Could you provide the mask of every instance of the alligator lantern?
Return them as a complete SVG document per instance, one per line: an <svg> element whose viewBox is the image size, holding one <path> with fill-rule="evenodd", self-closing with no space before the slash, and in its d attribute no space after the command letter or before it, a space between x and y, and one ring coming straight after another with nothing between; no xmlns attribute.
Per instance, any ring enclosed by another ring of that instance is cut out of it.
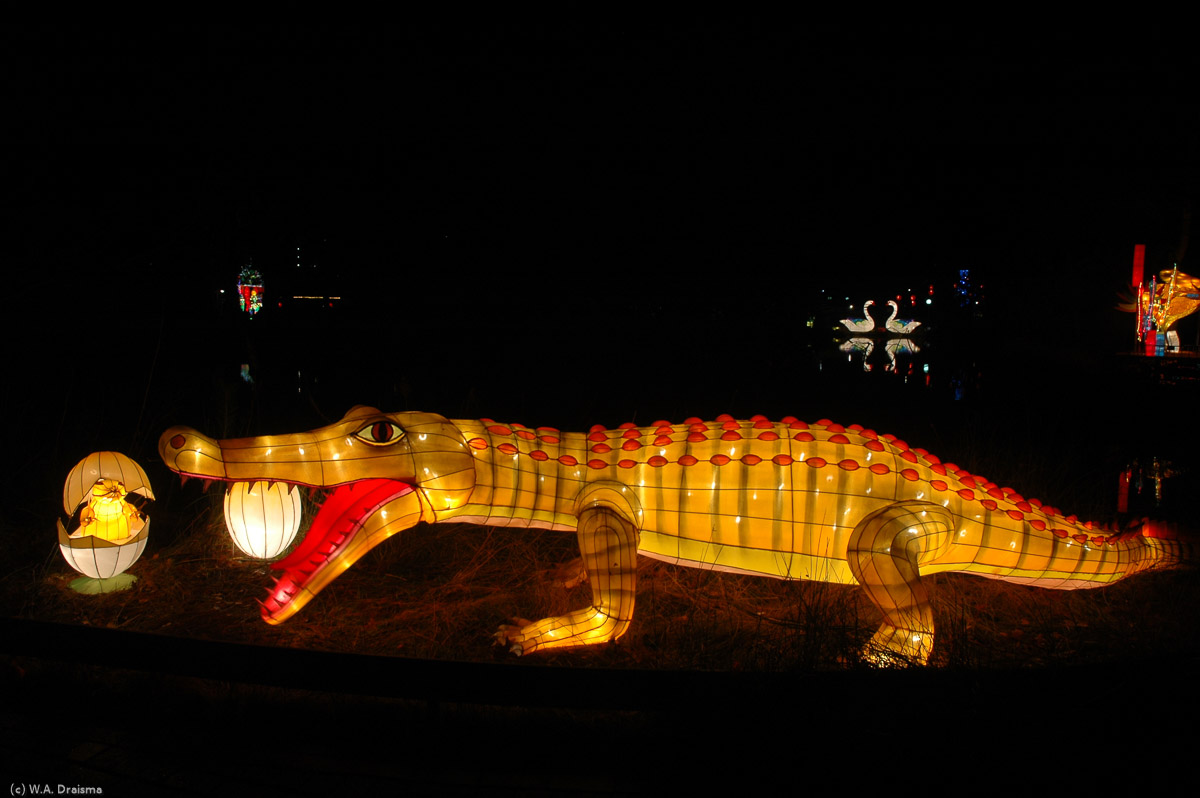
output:
<svg viewBox="0 0 1200 798"><path fill-rule="evenodd" d="M170 428L159 440L160 455L171 469L186 477L228 481L266 480L333 489L303 542L273 567L283 572L261 610L266 621L277 625L295 614L350 565L387 538L416 524L448 521L576 531L592 605L522 626L501 626L495 638L516 654L612 641L627 631L634 615L637 553L686 566L777 577L861 585L883 614L883 623L866 646L867 656L882 663L926 663L934 645L934 622L925 576L940 572L963 572L1041 587L1064 589L1097 587L1146 570L1171 566L1182 560L1182 543L1138 533L1108 533L959 468L889 435L823 420L809 425L794 418L667 422L575 433L481 420L451 420L424 412L384 413L360 406L332 425L306 433L217 441L185 427Z"/></svg>

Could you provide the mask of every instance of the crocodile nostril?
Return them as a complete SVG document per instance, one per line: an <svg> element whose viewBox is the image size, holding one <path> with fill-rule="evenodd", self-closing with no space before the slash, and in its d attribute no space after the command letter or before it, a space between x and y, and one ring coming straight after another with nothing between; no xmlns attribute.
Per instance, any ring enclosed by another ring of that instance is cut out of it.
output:
<svg viewBox="0 0 1200 798"><path fill-rule="evenodd" d="M177 434L170 439L169 444L173 449L181 449L187 440L183 434Z"/></svg>

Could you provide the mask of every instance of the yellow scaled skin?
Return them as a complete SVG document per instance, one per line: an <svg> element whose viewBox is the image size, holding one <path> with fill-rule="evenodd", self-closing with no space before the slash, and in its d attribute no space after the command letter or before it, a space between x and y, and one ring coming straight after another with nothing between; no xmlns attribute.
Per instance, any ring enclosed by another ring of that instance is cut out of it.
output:
<svg viewBox="0 0 1200 798"><path fill-rule="evenodd" d="M330 427L299 434L217 442L185 427L165 432L159 450L168 467L183 474L226 480L279 480L314 486L335 486L373 477L400 480L415 488L375 512L306 582L272 622L284 620L375 544L421 520L560 529L577 533L593 603L573 613L499 630L497 639L518 653L607 642L624 634L634 616L637 553L689 566L776 577L861 585L883 614L883 623L866 648L870 658L887 663L926 663L934 643L934 623L923 575L946 571L963 572L1045 587L1065 589L1101 586L1146 569L1174 564L1182 555L1176 543L1135 535L1108 536L1008 489L1002 489L893 438L861 428L818 422L719 419L575 433L413 413L386 414L361 406Z"/></svg>

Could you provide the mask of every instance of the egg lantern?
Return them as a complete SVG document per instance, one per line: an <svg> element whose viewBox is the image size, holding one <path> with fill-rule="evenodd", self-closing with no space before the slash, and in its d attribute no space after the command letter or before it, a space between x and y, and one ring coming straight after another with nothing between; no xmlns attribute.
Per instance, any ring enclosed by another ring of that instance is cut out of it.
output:
<svg viewBox="0 0 1200 798"><path fill-rule="evenodd" d="M256 481L231 483L225 493L224 509L227 528L237 547L248 556L260 559L274 559L289 547L297 535L302 515L300 491L296 486L278 482Z"/></svg>
<svg viewBox="0 0 1200 798"><path fill-rule="evenodd" d="M69 565L85 576L102 580L112 579L127 570L143 553L148 537L149 519L146 511L154 498L150 483L143 469L135 461L118 452L96 452L85 457L70 471L64 485L63 508L69 519L65 525L60 518L58 524L60 550Z"/></svg>

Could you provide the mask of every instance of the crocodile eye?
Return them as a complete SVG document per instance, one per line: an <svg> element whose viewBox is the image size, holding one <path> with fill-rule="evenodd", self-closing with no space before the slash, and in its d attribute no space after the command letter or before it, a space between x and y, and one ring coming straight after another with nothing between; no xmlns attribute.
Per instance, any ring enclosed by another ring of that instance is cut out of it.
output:
<svg viewBox="0 0 1200 798"><path fill-rule="evenodd" d="M376 421L361 428L354 434L357 438L371 445L386 445L394 443L401 439L405 432L397 425L388 421Z"/></svg>

